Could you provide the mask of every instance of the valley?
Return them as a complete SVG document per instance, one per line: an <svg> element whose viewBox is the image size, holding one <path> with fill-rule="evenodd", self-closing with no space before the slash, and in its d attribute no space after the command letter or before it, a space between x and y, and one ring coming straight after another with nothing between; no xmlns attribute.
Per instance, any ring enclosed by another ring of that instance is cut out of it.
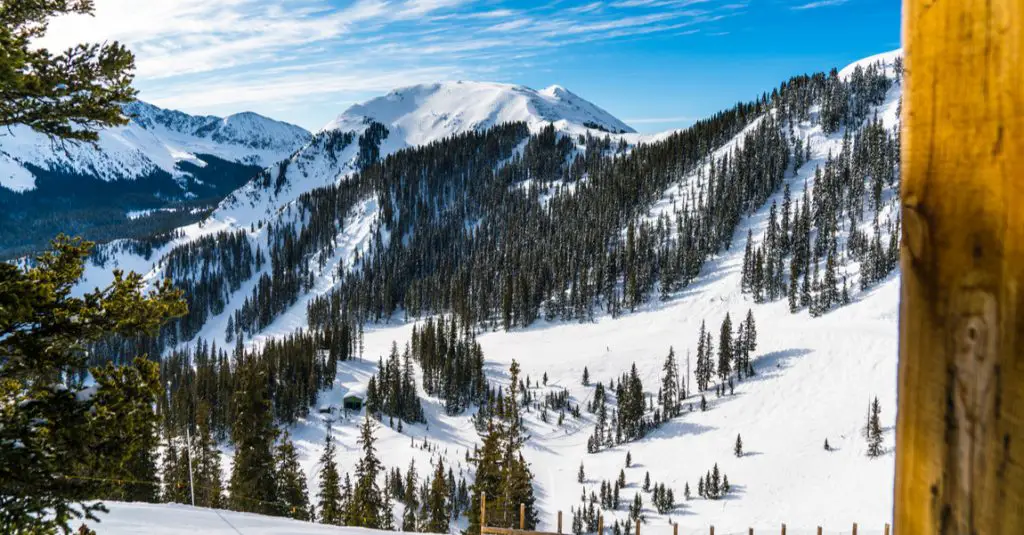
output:
<svg viewBox="0 0 1024 535"><path fill-rule="evenodd" d="M855 521L874 534L891 520L897 358L899 127L902 87L902 51L866 58L840 71L795 76L778 89L678 131L640 135L604 110L557 85L540 91L506 84L452 82L405 87L350 108L315 134L250 114L234 119L200 119L163 111L104 136L106 145L158 131L181 143L153 151L134 144L104 160L84 147L64 164L120 192L162 184L182 187L175 201L116 204L130 225L163 216L161 231L142 238L122 237L97 246L75 293L110 284L114 268L140 272L148 289L166 279L184 291L190 312L151 337L108 338L90 347L90 364L127 363L138 353L159 356L166 399L158 399L161 462L167 465L161 484L171 502L184 503L183 476L169 453L205 431L219 455L219 482L232 481L248 424L265 419L288 436L311 503L320 493L325 446L330 439L342 479L364 468L360 425L373 420L390 525L426 522L395 484L413 463L424 487L439 462L448 470L450 531L472 529L484 429L522 419L522 457L529 468L537 529L553 531L557 511L565 513L565 531L588 533L597 513L610 533L621 535L640 517L646 533L706 533L737 533L788 525L791 533L842 533ZM123 504L113 499L109 526L118 535L179 518L210 531L237 522L252 532L335 533L328 528L230 513L232 521L178 505ZM10 173L0 195L48 194L47 181L7 139L0 148ZM436 342L442 363L430 369L431 395L422 348L409 349L412 338L439 317L447 322ZM875 399L880 407L880 455L871 455L866 431ZM713 467L727 476L728 490L702 492ZM367 405L355 412L342 408L352 395ZM756 323L756 344L744 327L749 317ZM525 393L509 380L515 364ZM407 416L420 406L423 420Z"/></svg>

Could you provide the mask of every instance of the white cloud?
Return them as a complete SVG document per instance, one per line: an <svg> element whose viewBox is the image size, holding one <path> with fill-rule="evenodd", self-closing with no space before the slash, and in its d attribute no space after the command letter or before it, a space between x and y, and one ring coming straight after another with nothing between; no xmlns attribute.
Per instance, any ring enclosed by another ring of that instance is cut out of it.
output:
<svg viewBox="0 0 1024 535"><path fill-rule="evenodd" d="M136 53L136 80L144 98L160 105L214 113L237 111L250 107L277 108L309 99L340 98L420 82L460 76L501 77L519 71L539 56L553 56L561 48L580 43L651 34L677 35L681 28L695 33L700 26L737 13L734 8L706 5L698 9L686 8L712 0L619 0L615 5L597 1L566 4L557 1L530 7L508 7L500 0L352 0L340 6L336 0L96 0L95 17L73 16L56 19L39 45L59 49L81 42L122 41Z"/></svg>
<svg viewBox="0 0 1024 535"><path fill-rule="evenodd" d="M808 3L791 7L792 10L801 10L814 9L823 7L836 6L842 5L848 2L848 0L819 0Z"/></svg>
<svg viewBox="0 0 1024 535"><path fill-rule="evenodd" d="M656 124L679 123L692 122L698 120L698 118L687 116L675 116L671 117L664 117L642 118L625 119L624 122L628 124Z"/></svg>

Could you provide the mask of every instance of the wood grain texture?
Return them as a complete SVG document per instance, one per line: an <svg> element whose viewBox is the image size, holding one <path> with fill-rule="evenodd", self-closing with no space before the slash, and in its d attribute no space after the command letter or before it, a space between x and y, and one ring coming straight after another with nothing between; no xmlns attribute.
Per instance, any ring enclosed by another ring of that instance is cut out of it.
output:
<svg viewBox="0 0 1024 535"><path fill-rule="evenodd" d="M903 234L898 417L897 421L894 532L900 534L1024 534L1024 301L1024 148L1024 41L1024 0L903 0L906 79L903 108L902 171Z"/></svg>

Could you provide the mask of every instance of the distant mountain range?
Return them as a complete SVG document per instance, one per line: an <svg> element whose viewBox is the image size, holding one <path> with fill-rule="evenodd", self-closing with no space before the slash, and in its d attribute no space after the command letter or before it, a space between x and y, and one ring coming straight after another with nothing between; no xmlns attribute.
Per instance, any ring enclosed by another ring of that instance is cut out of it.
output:
<svg viewBox="0 0 1024 535"><path fill-rule="evenodd" d="M24 126L14 126L9 134L0 136L0 204L6 208L0 211L0 259L40 248L58 232L75 233L101 242L124 237L140 237L166 231L197 220L221 199L264 167L289 155L309 141L310 133L299 127L247 112L226 117L194 116L136 101L124 107L131 120L126 126L102 130L97 144L56 142Z"/></svg>

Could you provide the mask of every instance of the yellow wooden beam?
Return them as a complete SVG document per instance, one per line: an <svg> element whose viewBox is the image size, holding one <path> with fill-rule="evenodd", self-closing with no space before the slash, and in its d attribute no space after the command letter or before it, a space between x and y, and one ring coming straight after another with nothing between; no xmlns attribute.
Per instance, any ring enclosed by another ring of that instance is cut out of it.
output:
<svg viewBox="0 0 1024 535"><path fill-rule="evenodd" d="M902 167L903 233L898 416L897 420L894 531L899 534L1024 534L1024 77L1024 0L903 0L906 79L903 108Z"/></svg>

